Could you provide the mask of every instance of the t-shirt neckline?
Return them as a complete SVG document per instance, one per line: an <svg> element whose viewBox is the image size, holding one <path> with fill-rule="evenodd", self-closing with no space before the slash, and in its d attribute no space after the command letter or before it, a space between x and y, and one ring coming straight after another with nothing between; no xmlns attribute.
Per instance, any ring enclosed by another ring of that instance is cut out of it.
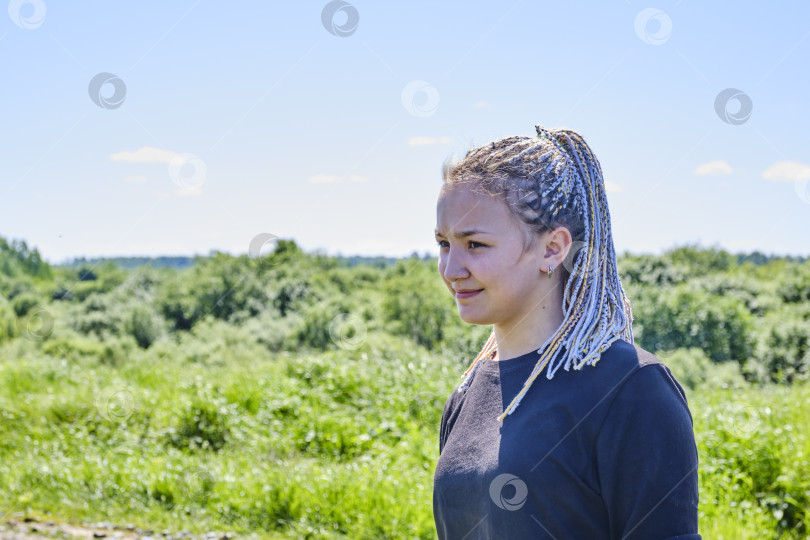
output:
<svg viewBox="0 0 810 540"><path fill-rule="evenodd" d="M534 366L540 358L540 354L535 349L529 352L514 358L494 361L490 358L485 359L480 367L484 372L493 373L504 373L524 368L530 365Z"/></svg>

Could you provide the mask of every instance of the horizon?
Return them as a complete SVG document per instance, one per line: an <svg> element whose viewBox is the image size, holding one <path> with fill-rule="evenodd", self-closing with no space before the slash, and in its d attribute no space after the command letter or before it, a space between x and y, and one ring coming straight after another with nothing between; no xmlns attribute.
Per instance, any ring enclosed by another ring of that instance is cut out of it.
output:
<svg viewBox="0 0 810 540"><path fill-rule="evenodd" d="M57 261L51 260L36 247L22 239L16 238L5 238L10 244L15 241L24 241L31 252L36 249L41 258L51 266L71 266L81 259L89 262L116 259L146 259L177 258L181 259L208 258L220 253L233 257L248 256L254 258L260 254L251 254L249 250L241 253L234 253L213 249L205 254L200 253L190 254L159 254L153 255L133 254L94 256L90 257L81 255ZM686 243L667 247L657 253L624 251L615 253L617 257L630 256L661 256L667 253L681 249L713 250L726 252L730 255L743 258L755 255L778 259L809 259L810 255L783 253L765 252L760 250L744 251L731 251L716 245L703 245ZM415 251L409 254L398 256L378 254L358 254L330 253L318 248L310 250L302 247L295 242L306 255L319 255L336 258L391 259L395 260L412 258L416 257L423 260L438 258L437 254L426 251L420 253ZM273 250L264 248L274 245L269 241L262 249L260 255L265 256ZM277 238L281 240L296 241L291 238Z"/></svg>

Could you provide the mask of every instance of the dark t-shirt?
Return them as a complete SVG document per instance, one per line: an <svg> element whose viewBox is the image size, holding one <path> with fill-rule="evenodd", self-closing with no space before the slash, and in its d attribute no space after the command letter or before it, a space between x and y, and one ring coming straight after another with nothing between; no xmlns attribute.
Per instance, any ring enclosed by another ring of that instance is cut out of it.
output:
<svg viewBox="0 0 810 540"><path fill-rule="evenodd" d="M584 366L580 371L560 369L550 381L541 372L513 413L497 421L527 379L540 356L534 351L516 358L498 361L485 360L477 369L467 389L454 392L446 402L441 422L440 451L434 478L433 509L440 540L519 539L597 540L602 539L664 539L697 540L698 464L691 416L683 390L666 366L648 352L620 339L609 347L595 366Z"/></svg>

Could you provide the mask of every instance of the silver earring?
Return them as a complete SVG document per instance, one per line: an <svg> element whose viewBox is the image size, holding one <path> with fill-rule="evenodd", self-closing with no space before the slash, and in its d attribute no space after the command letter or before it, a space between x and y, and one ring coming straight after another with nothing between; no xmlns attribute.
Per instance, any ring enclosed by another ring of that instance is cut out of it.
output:
<svg viewBox="0 0 810 540"><path fill-rule="evenodd" d="M554 266L552 265L550 265L548 271L547 270L547 275L550 279L551 278L554 270Z"/></svg>

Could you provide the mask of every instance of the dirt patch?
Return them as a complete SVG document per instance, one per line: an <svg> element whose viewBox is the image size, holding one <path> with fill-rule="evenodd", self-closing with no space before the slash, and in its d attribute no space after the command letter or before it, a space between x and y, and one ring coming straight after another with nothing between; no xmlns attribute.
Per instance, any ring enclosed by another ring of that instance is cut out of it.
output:
<svg viewBox="0 0 810 540"><path fill-rule="evenodd" d="M30 540L53 539L76 540L82 539L93 540L103 539L114 540L230 540L236 537L231 533L211 532L200 535L192 535L187 531L172 532L167 530L159 532L151 530L145 530L132 525L121 526L103 523L80 525L60 523L53 521L42 521L38 518L30 517L9 518L0 524L0 540Z"/></svg>

